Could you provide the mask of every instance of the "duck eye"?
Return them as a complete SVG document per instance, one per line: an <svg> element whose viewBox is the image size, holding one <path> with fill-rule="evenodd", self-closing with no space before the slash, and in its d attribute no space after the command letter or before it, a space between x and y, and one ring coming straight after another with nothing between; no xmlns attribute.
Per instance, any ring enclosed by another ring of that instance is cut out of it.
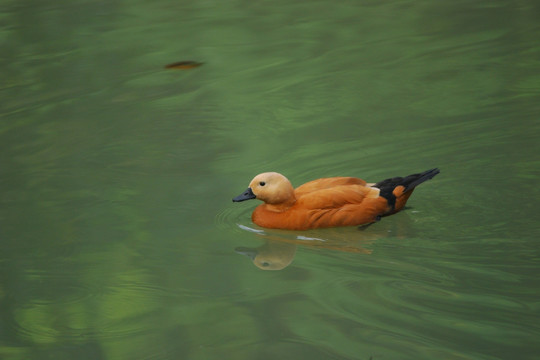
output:
<svg viewBox="0 0 540 360"><path fill-rule="evenodd" d="M263 181L262 181L258 184L261 186L265 186L266 183Z"/></svg>

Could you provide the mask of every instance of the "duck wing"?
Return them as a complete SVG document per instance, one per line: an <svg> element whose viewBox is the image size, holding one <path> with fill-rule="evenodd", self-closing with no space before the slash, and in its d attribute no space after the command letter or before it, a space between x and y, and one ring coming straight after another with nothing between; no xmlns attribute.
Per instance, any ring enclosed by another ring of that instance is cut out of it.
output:
<svg viewBox="0 0 540 360"><path fill-rule="evenodd" d="M331 189L335 187L341 186L352 185L359 185L363 186L367 183L361 179L353 177L332 177L330 178L322 178L311 181L304 184L300 186L295 189L295 194L297 198L303 196L308 193L321 190Z"/></svg>
<svg viewBox="0 0 540 360"><path fill-rule="evenodd" d="M378 198L380 190L375 188L357 184L351 185L339 185L306 192L294 193L297 197L297 201L302 208L307 209L339 209L347 205L359 205L367 199L371 199Z"/></svg>

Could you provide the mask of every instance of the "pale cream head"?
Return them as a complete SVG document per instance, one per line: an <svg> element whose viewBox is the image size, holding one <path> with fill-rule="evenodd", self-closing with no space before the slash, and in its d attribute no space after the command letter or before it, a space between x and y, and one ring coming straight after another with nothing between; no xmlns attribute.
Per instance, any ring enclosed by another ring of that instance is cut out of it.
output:
<svg viewBox="0 0 540 360"><path fill-rule="evenodd" d="M284 176L276 172L268 172L257 175L251 182L249 186L256 198L263 201L268 204L281 204L294 202L296 200L294 194L294 188L288 179Z"/></svg>

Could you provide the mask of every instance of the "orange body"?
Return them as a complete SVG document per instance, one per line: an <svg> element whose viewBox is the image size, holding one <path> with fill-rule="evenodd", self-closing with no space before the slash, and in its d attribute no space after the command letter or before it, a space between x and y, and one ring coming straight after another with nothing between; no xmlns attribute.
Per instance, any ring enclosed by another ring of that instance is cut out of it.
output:
<svg viewBox="0 0 540 360"><path fill-rule="evenodd" d="M403 209L415 186L434 176L440 171L433 169L420 174L415 174L405 178L392 178L376 184L368 184L362 179L351 177L338 177L317 179L300 186L294 189L288 179L278 173L264 173L257 176L253 179L248 190L234 199L235 202L256 198L265 202L255 209L252 215L252 221L261 227L297 230L344 226L356 226L372 223L379 220L383 216L391 215Z"/></svg>
<svg viewBox="0 0 540 360"><path fill-rule="evenodd" d="M304 230L314 228L363 225L377 221L378 217L383 215L391 210L386 199L379 196L379 190L366 186L366 182L357 178L325 178L309 182L295 189L294 194L297 200L292 206L283 211L275 211L271 205L261 204L255 209L252 215L252 220L255 224L267 228L276 228L296 230Z"/></svg>

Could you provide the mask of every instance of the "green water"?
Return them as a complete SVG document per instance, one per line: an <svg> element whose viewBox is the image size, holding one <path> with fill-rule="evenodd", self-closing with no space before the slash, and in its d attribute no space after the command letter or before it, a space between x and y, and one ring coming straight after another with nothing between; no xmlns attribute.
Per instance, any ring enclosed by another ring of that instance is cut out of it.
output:
<svg viewBox="0 0 540 360"><path fill-rule="evenodd" d="M0 359L341 359L378 360L401 359L537 359L540 353L540 258L538 213L540 168L540 4L532 1L131 1L0 1L0 305ZM297 186L316 177L357 176L372 182L425 170L437 166L442 173L416 190L406 211L389 217L363 231L347 228L303 232L263 231L249 220L256 201L234 204L230 200L244 190L253 176L264 171L281 171ZM263 271L241 254L251 248L266 256L279 271ZM163 65L185 59L206 63L193 70L164 70Z"/></svg>

